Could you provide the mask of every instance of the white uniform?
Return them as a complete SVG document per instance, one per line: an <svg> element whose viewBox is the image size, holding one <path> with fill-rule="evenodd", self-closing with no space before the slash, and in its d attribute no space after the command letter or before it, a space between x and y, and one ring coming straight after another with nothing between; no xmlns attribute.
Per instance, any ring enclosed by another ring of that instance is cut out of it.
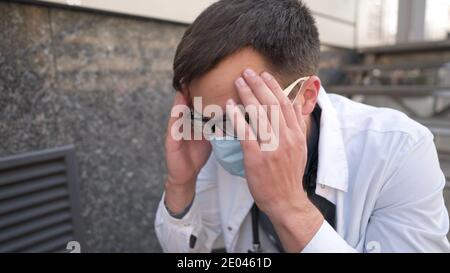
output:
<svg viewBox="0 0 450 273"><path fill-rule="evenodd" d="M440 168L433 137L429 130L400 112L390 109L373 107L354 102L342 96L328 94L321 88L317 102L322 110L320 125L319 156L316 193L336 204L336 231L325 221L303 252L450 252L450 246L446 237L449 227L449 217L444 203L443 192L445 178ZM163 203L164 195L159 206L155 221L156 234L165 252L209 252L221 241L229 252L247 252L252 246L250 211L253 201L245 179L230 174L221 167L212 155L198 176L195 199L188 213L181 220L170 216ZM261 247L267 252L277 252L260 227ZM194 246L191 235L197 237Z"/></svg>

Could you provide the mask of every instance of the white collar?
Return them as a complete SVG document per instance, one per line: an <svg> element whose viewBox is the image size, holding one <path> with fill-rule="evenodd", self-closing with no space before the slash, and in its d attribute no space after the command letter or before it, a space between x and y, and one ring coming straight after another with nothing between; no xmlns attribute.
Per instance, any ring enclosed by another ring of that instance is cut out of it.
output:
<svg viewBox="0 0 450 273"><path fill-rule="evenodd" d="M337 114L330 100L322 86L319 92L317 104L321 107L320 131L318 153L319 151L317 178L317 184L325 185L342 191L347 191L348 185L348 164L342 136L340 123L338 119Z"/></svg>

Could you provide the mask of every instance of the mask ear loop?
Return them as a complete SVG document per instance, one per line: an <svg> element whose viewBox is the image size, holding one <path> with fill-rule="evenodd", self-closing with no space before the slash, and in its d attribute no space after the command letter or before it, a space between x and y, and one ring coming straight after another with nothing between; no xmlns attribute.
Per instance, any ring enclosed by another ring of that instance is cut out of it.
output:
<svg viewBox="0 0 450 273"><path fill-rule="evenodd" d="M303 82L299 88L298 92L295 96L295 97L291 99L291 102L294 103L297 98L300 94L300 92L305 82L307 82L310 78L310 76L306 76L308 77L303 77L298 79L290 85L285 89L284 88L283 92L287 98L289 96L296 86L302 81L304 81Z"/></svg>

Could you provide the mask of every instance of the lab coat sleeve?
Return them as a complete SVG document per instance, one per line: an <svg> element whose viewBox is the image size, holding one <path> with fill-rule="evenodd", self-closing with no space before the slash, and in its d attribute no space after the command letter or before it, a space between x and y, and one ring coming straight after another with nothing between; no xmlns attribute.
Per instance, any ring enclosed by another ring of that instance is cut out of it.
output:
<svg viewBox="0 0 450 273"><path fill-rule="evenodd" d="M379 192L376 204L365 232L365 237L354 249L325 222L302 252L440 252L450 252L450 247L446 235L449 229L449 218L443 198L443 189L445 185L445 178L440 168L436 150L432 135L430 133L422 139L411 145L407 152L401 154L393 161L398 163L391 175L386 181Z"/></svg>
<svg viewBox="0 0 450 273"><path fill-rule="evenodd" d="M221 232L217 188L217 174L215 162L211 157L199 173L196 185L196 194L188 212L180 219L171 216L164 205L164 192L158 207L155 219L155 232L164 252L181 252L185 253L190 252L211 252L213 244Z"/></svg>

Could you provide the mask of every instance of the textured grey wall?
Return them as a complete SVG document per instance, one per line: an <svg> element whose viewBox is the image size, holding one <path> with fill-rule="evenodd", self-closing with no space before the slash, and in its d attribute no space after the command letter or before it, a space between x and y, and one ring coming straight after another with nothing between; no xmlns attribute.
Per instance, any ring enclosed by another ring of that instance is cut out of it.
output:
<svg viewBox="0 0 450 273"><path fill-rule="evenodd" d="M101 252L140 251L161 251L153 230L154 213L161 195L165 168L163 157L163 135L173 92L171 85L171 65L176 46L184 31L186 26L150 20L129 18L23 4L2 2L0 4L0 157L73 143L76 147L80 167L82 215L87 237L85 251Z"/></svg>

